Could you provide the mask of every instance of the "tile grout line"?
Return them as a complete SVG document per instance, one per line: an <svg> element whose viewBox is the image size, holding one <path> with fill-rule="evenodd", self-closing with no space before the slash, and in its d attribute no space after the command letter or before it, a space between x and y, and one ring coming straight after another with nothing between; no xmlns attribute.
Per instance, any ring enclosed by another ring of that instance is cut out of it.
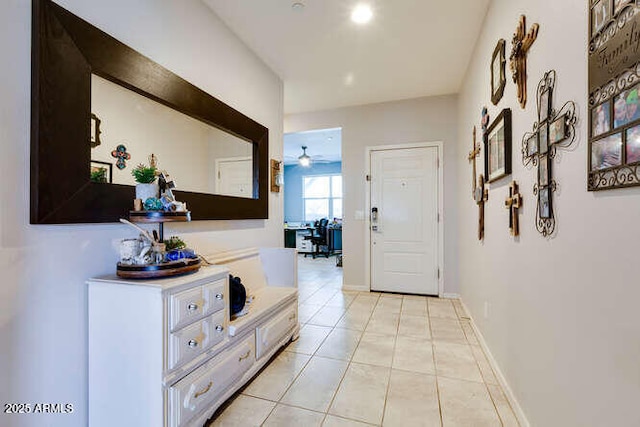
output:
<svg viewBox="0 0 640 427"><path fill-rule="evenodd" d="M443 407L441 397L439 379L437 363L436 359L435 338L433 332L431 315L428 302L427 304L427 315L429 322L429 329L431 337L432 355L434 366L436 387L436 391L438 400L438 405L440 417L440 422L441 426L444 426Z"/></svg>
<svg viewBox="0 0 640 427"><path fill-rule="evenodd" d="M391 377L393 370L393 364L395 357L395 352L397 344L397 339L399 331L402 312L402 308L404 304L404 297L402 297L400 307L400 311L398 315L398 324L396 328L396 334L394 338L394 344L392 352L391 365L389 371L389 378L386 389L385 394L382 416L381 425L384 425L384 420L386 411L388 396L391 384Z"/></svg>
<svg viewBox="0 0 640 427"><path fill-rule="evenodd" d="M349 360L344 374L340 380L338 385L335 391L329 404L327 409L325 419L327 415L328 416L332 406L346 376L353 362L353 358L360 344L363 335L365 331L364 330L354 351ZM365 326L365 330L369 323L373 313L375 309L375 304L374 309L372 310L366 325ZM361 422L360 420L356 420L348 418L345 419ZM376 301L376 306L379 299L379 295Z"/></svg>
<svg viewBox="0 0 640 427"><path fill-rule="evenodd" d="M487 384L485 376L480 368L480 364L476 355L473 351L471 342L467 333L462 325L462 318L456 310L456 317L465 337L467 344L467 346L471 352L475 365L479 372L482 379L482 383L489 397L499 421L500 421L501 425L504 425L504 423L497 408L497 406ZM455 305L454 310L455 312Z"/></svg>
<svg viewBox="0 0 640 427"><path fill-rule="evenodd" d="M495 412L501 425L505 425L503 421L493 397L490 391L484 375L480 366L478 359L473 351L471 342L467 333L462 325L462 319L456 311L456 316L464 335L467 342L467 346L471 352L477 368L480 373L480 377L482 378L482 382L493 406Z"/></svg>
<svg viewBox="0 0 640 427"><path fill-rule="evenodd" d="M499 411L495 400L489 389L489 385L486 381L485 375L480 367L479 359L471 348L472 355L477 367L480 372L481 378L483 379L482 383L483 383L491 401L496 414L502 426L504 426L504 421L501 416ZM463 332L464 332L468 342L469 342L469 347L471 347L471 342L470 344L469 338L463 328ZM486 360L486 356L483 351L481 347L480 350L485 358ZM493 374L493 370L490 365L489 367ZM501 387L499 387L501 392L502 392Z"/></svg>
<svg viewBox="0 0 640 427"><path fill-rule="evenodd" d="M284 392L279 398L276 404L272 410L262 423L262 425L266 422L273 412L278 405L279 404L287 406L296 407L300 409L316 412L307 408L298 407L293 405L288 405L282 402L282 400L300 376L310 363L315 356L317 352L324 343L328 337L335 328L332 328L331 330L320 343L314 352L309 358L302 368L287 387ZM317 291L312 294L309 298L314 295L328 285L328 283L324 283ZM324 308L330 299L334 296L340 291L338 290L332 297L327 300L324 305L322 305L318 312ZM328 413L324 412L325 416L322 422L323 424L327 414ZM292 351L292 353L305 355L307 354L301 353L297 353ZM318 313L316 312L312 318ZM305 327L308 323L304 323ZM320 326L318 325L311 325L314 326Z"/></svg>
<svg viewBox="0 0 640 427"><path fill-rule="evenodd" d="M492 395L488 388L488 384L485 379L485 376L480 368L478 359L471 349L471 343L467 331L463 328L461 313L456 309L455 304L451 305L455 315L451 320L456 320L465 337L465 343L472 353L476 366L480 372L483 383L492 401L495 411L501 421L502 419L498 411ZM356 348L351 355L348 362L347 368L336 390L323 420L323 424L329 414L329 411L342 384L347 373L353 362L353 357L360 345L362 338L365 333L382 298L378 295L376 300L376 304L370 312L363 331L357 331L361 333ZM385 396L385 401L383 411L383 423L390 388L391 376L393 369L393 362L395 359L395 353L397 346L397 340L399 332L400 322L402 315L402 307L404 304L404 298L403 296L394 338L394 346L392 354L392 360L390 368L390 375ZM432 358L434 364L434 368L436 367L435 352L435 343L432 326L429 300L428 297L425 301L427 308L427 316L429 331L431 336ZM350 301L346 307L340 319L333 325L329 335L338 328L338 323L342 320L357 298L357 296ZM438 381L438 376L437 367L435 376L441 422L443 422L442 413L442 403L440 397L440 389ZM318 312L327 307L330 300L341 291L336 291L321 307ZM317 352L326 341L327 335L311 357L317 356ZM478 382L465 380L461 381L478 384ZM314 294L318 292L324 288L324 286L317 290ZM356 295L366 294L367 293L361 292ZM318 313L316 312L311 318L315 317ZM452 378L456 380L461 380L458 378ZM444 375L443 378L449 378ZM446 315L443 319L447 319ZM369 365L372 366L379 366L377 365Z"/></svg>
<svg viewBox="0 0 640 427"><path fill-rule="evenodd" d="M336 329L342 329L337 327L337 325L344 316L350 307L357 298L358 295L363 294L360 292L358 292L348 305L343 314L333 327L331 327L331 331L327 335L322 341L311 356L307 364L308 365L314 357L324 357L316 354L317 353L332 332ZM330 416L329 411L334 401L338 391L350 366L351 366L351 361L353 357L353 353L347 362L347 366L344 373L341 378L328 406L326 411L324 412L325 416L323 420L323 424L329 414ZM318 311L327 306L328 302L336 295L342 291L338 290ZM301 374L302 369L296 378L290 385L285 393L286 394L293 384ZM355 349L354 354L359 345L364 331L363 331L358 340L358 344ZM365 330L373 312L372 310L367 321L367 325L365 325ZM345 360L338 359L328 358L334 360L339 360L343 361ZM379 299L379 296L376 300L376 306ZM285 396L283 395L280 400ZM312 325L315 326L320 326L318 325ZM321 287L318 291L322 289ZM304 407L300 409L305 409Z"/></svg>
<svg viewBox="0 0 640 427"><path fill-rule="evenodd" d="M281 401L292 386L316 354L319 348L322 346L329 335L336 328L334 326L313 353L291 382L282 395L276 401L246 394L239 390L237 394L233 397L234 401L238 397L243 396L269 402L275 404L269 413L261 423L260 426L264 425L274 412L278 405L292 407L317 413L321 413L323 412L314 411L309 409L283 403ZM311 298L316 293L330 284L328 280L307 298L307 299ZM335 293L322 305L320 309L324 308L334 296L342 291L338 288ZM240 390L244 390L252 382L258 377L254 377ZM293 352L289 351L289 353L294 353L297 355L302 355L307 356L306 354ZM282 349L283 353L291 342L290 342ZM326 418L327 414L325 411L322 423ZM208 425L209 427L213 425L214 419ZM307 324L308 323L303 323L300 329ZM298 307L303 303L299 301L298 303ZM269 365L274 361L272 360L267 364ZM311 325L315 327L319 325ZM220 413L217 418L223 413ZM354 301L352 300L349 305ZM314 315L318 313L314 313Z"/></svg>
<svg viewBox="0 0 640 427"><path fill-rule="evenodd" d="M328 302L344 291L332 289L330 281L326 281L307 298L310 298L324 290L328 293L332 290L336 290L322 304L318 304L319 310L309 317L309 322L322 310L327 307L342 308L342 316L332 326L303 323L302 326L310 325L330 329L326 336L321 340L309 358L291 382L277 402L266 399L248 395L248 396L267 401L275 404L261 425L264 425L273 414L278 405L295 408L323 415L321 424L325 423L329 416L334 416L341 419L362 422L357 420L339 415L333 415L329 413L345 380L347 374L352 366L359 364L381 368L379 365L357 362L353 360L356 353L360 347L362 339L372 321L380 303L384 300L381 294L376 293L375 303L372 305L366 304L368 314L363 326L363 330L347 328L339 328L338 324L342 321L360 295L371 295L371 292L356 292L354 297L343 307L330 306ZM281 402L282 398L288 393L293 385L314 358L324 358L333 360L346 361L342 359L335 359L331 357L322 356L317 353L326 344L328 339L338 328L360 333L355 348L350 354L344 373L341 377L325 411L319 411ZM436 344L434 338L432 324L432 316L430 298L426 298L425 302L426 306L426 319L431 342L432 358L435 373L434 377L435 381L440 419L441 424L444 424L442 399L441 401L439 378L448 378L469 383L478 384L478 382L438 375L435 350ZM453 302L451 304L455 314L454 318L435 316L440 319L456 320L465 338L464 343L471 352L477 368L480 372L481 382L485 384L485 388L488 393L499 420L504 425L494 398L489 390L489 385L486 381L478 359L473 351L469 336L462 325L463 318ZM389 379L386 387L382 412L382 423L384 423L391 385L391 379L397 348L405 297L401 298L400 308L395 329L394 340L389 371ZM303 353L296 353L300 355L308 356ZM405 371L410 373L415 371ZM350 293L345 295L354 295Z"/></svg>

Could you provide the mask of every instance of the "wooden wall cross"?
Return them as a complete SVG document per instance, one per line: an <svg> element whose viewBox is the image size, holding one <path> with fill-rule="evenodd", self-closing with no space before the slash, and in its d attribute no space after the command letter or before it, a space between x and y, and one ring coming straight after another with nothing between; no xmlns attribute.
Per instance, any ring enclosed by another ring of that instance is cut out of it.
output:
<svg viewBox="0 0 640 427"><path fill-rule="evenodd" d="M526 71L526 60L529 49L536 39L539 28L539 24L533 24L529 31L526 33L526 19L524 15L521 15L517 29L512 38L512 50L510 56L510 69L512 73L512 78L517 87L517 97L521 107L525 109L527 98L527 91L526 82L527 78Z"/></svg>
<svg viewBox="0 0 640 427"><path fill-rule="evenodd" d="M474 194L474 198L479 209L478 235L478 239L481 240L484 238L484 205L488 198L488 191L485 187L484 175L479 174L478 179L478 185L475 190Z"/></svg>
<svg viewBox="0 0 640 427"><path fill-rule="evenodd" d="M509 211L509 226L510 232L512 236L519 236L519 221L518 216L519 210L522 206L522 197L519 191L518 185L514 179L509 187L509 195L505 201L505 206Z"/></svg>
<svg viewBox="0 0 640 427"><path fill-rule="evenodd" d="M468 155L468 160L473 164L472 185L472 195L479 207L478 239L482 240L484 236L484 204L488 199L488 191L484 187L484 178L481 173L478 177L478 181L476 181L476 159L480 153L481 145L476 142L476 128L474 125L473 132L473 142L472 149Z"/></svg>
<svg viewBox="0 0 640 427"><path fill-rule="evenodd" d="M472 197L475 197L475 191L477 183L476 182L476 159L480 153L480 144L476 143L476 128L474 125L473 132L473 140L472 151L469 152L468 157L469 162L472 163L473 168L472 175Z"/></svg>

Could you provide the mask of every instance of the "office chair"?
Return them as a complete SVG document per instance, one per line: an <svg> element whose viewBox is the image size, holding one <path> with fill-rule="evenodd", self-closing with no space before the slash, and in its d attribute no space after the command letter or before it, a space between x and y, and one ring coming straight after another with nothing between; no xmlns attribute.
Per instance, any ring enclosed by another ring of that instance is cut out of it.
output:
<svg viewBox="0 0 640 427"><path fill-rule="evenodd" d="M314 223L314 228L310 229L311 233L310 235L303 238L306 240L311 240L312 244L315 245L315 250L312 254L313 259L322 254L327 258L329 257L329 251L327 237L328 227L328 219L322 218ZM305 258L307 255L305 252Z"/></svg>

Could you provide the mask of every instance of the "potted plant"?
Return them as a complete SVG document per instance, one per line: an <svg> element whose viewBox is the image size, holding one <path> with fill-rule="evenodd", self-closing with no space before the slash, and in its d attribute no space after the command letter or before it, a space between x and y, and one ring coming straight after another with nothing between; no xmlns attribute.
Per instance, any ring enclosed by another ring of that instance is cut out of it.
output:
<svg viewBox="0 0 640 427"><path fill-rule="evenodd" d="M149 167L143 164L140 164L132 170L132 175L137 183L136 188L136 198L142 200L143 202L149 198L157 198L159 193L159 187L156 181L156 167Z"/></svg>

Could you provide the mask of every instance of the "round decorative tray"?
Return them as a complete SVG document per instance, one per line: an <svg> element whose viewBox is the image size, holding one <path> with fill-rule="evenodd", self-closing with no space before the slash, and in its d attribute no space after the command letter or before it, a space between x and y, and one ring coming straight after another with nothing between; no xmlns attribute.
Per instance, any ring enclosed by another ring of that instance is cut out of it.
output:
<svg viewBox="0 0 640 427"><path fill-rule="evenodd" d="M131 222L144 223L153 223L176 222L187 222L191 220L190 211L182 212L149 211L130 211L129 218Z"/></svg>
<svg viewBox="0 0 640 427"><path fill-rule="evenodd" d="M168 262L158 264L138 265L128 265L117 263L117 276L130 279L144 279L170 277L197 271L201 266L201 262L199 258L193 259L187 258Z"/></svg>

